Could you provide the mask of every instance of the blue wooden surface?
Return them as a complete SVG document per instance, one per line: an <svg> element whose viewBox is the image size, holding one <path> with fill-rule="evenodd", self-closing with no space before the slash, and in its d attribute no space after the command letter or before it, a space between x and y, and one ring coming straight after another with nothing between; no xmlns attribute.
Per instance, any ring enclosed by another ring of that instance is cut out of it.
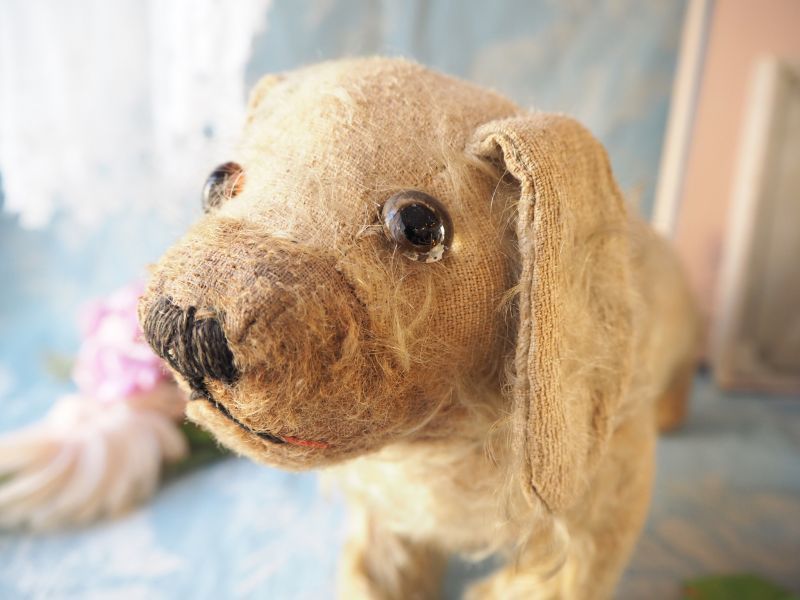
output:
<svg viewBox="0 0 800 600"><path fill-rule="evenodd" d="M103 523L85 530L42 536L0 535L0 598L272 598L315 599L331 598L335 564L344 533L343 505L337 496L320 490L314 474L289 474L262 467L241 459L229 459L168 484L152 503L119 520ZM800 593L800 402L796 399L721 394L702 376L695 383L691 415L686 429L659 441L659 467L650 518L617 596L624 599L677 598L681 581L704 574L755 573ZM457 563L450 568L446 589L448 598L458 598L464 584L487 570Z"/></svg>

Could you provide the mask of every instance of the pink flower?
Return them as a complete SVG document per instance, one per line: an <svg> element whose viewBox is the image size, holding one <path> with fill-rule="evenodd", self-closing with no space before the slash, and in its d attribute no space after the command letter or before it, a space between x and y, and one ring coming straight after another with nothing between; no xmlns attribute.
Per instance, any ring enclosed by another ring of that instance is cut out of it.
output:
<svg viewBox="0 0 800 600"><path fill-rule="evenodd" d="M78 320L84 339L79 351L73 371L73 377L83 395L103 401L114 401L151 391L161 381L168 378L161 359L156 356L144 340L137 316L137 302L143 291L143 285L137 282L119 290L104 299L91 302L84 309Z"/></svg>

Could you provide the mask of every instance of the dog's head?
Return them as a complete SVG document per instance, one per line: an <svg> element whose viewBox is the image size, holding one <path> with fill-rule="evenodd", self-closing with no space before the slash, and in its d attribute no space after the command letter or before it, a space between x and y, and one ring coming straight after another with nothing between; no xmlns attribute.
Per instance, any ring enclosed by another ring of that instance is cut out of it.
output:
<svg viewBox="0 0 800 600"><path fill-rule="evenodd" d="M603 150L585 130L569 118L522 111L500 96L401 60L367 59L329 63L262 80L251 96L248 123L237 155L212 175L205 189L206 216L159 261L139 308L146 339L193 391L187 414L233 448L265 463L291 468L317 467L378 449L393 441L445 435L451 420L466 418L455 393L465 382L503 384L506 358L513 364L508 410L513 416L513 442L527 486L555 508L579 488L584 468L594 460L609 430L608 420L623 391L631 347L624 212Z"/></svg>

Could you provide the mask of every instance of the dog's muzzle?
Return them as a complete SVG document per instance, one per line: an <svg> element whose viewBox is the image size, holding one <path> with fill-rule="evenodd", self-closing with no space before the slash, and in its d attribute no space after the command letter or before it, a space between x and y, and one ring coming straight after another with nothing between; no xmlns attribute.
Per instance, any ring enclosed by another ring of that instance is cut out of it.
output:
<svg viewBox="0 0 800 600"><path fill-rule="evenodd" d="M327 438L331 429L318 415L319 396L330 398L341 391L343 352L351 352L345 361L355 383L374 380L364 369L371 368L354 337L369 328L363 304L336 262L337 257L286 239L275 239L247 224L229 220L207 219L177 245L154 267L148 288L139 305L139 316L145 339L153 349L192 390L190 400L207 404L249 433L270 442L317 448L329 448L335 443Z"/></svg>

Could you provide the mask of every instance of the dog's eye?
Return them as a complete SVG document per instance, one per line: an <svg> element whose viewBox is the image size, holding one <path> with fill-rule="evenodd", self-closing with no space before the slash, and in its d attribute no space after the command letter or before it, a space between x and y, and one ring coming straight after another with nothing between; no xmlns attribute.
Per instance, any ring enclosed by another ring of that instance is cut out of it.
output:
<svg viewBox="0 0 800 600"><path fill-rule="evenodd" d="M242 167L238 163L232 162L226 162L215 169L209 176L204 185L202 193L202 204L204 212L208 213L239 193L244 185L244 175Z"/></svg>
<svg viewBox="0 0 800 600"><path fill-rule="evenodd" d="M429 195L422 192L410 190L400 192L390 197L384 204L381 211L382 225L387 236L397 244L403 254L409 258L423 262L435 262L441 260L445 251L449 248L452 237L452 224L447 212L440 202Z"/></svg>

